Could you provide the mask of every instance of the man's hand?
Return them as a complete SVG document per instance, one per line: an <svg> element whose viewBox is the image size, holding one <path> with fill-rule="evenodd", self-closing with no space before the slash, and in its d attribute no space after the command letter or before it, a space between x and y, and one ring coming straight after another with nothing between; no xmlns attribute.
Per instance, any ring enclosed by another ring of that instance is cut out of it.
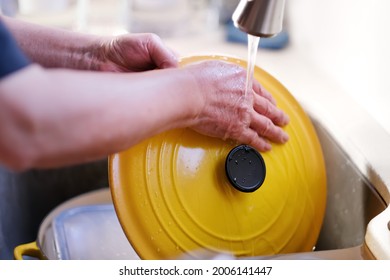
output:
<svg viewBox="0 0 390 280"><path fill-rule="evenodd" d="M177 67L177 58L173 52L164 45L161 39L157 35L150 33L146 33L144 34L130 34L119 36L102 43L96 54L96 64L99 71L124 72L137 72L149 70Z"/></svg>

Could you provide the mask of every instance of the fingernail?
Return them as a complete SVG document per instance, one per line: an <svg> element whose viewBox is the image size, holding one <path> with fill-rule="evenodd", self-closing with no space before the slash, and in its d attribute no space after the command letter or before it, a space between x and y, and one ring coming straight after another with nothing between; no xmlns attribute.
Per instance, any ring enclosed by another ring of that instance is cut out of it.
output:
<svg viewBox="0 0 390 280"><path fill-rule="evenodd" d="M287 133L283 133L282 138L282 142L285 143L289 140L289 135Z"/></svg>
<svg viewBox="0 0 390 280"><path fill-rule="evenodd" d="M265 143L264 148L265 151L269 151L273 148L272 147L270 143Z"/></svg>
<svg viewBox="0 0 390 280"><path fill-rule="evenodd" d="M290 121L290 119L288 115L286 114L285 113L284 124L285 125L287 125Z"/></svg>

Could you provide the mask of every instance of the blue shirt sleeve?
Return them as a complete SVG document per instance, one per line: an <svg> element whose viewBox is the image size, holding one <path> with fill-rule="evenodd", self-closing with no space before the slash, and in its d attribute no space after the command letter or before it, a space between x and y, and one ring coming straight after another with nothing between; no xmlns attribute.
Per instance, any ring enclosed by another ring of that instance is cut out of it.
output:
<svg viewBox="0 0 390 280"><path fill-rule="evenodd" d="M19 47L14 39L10 33L6 28L3 22L0 19L0 79L30 64L31 63Z"/></svg>

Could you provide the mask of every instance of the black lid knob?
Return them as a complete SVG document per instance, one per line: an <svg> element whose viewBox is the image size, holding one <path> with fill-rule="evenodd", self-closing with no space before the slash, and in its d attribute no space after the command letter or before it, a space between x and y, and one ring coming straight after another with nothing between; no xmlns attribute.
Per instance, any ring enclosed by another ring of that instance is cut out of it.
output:
<svg viewBox="0 0 390 280"><path fill-rule="evenodd" d="M231 184L238 190L244 192L253 192L259 188L264 182L266 173L266 169L264 161L262 157L258 151L251 147L247 145L239 145L230 151L226 159L225 166L225 170L228 178Z"/></svg>

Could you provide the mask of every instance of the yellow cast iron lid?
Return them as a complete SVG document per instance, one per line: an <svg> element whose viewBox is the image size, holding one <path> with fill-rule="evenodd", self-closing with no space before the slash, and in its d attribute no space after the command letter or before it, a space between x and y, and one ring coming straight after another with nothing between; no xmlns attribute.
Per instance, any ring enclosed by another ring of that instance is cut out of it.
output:
<svg viewBox="0 0 390 280"><path fill-rule="evenodd" d="M166 132L146 140L124 152L112 155L109 159L109 179L114 205L125 234L140 257L146 259L202 258L207 254L227 253L237 256L254 256L307 251L311 251L317 240L324 216L326 197L326 181L324 160L319 142L314 129L308 117L292 95L275 78L256 66L254 76L275 98L279 107L289 115L291 123L284 128L291 138L285 145L273 144L272 151L261 154L266 170L261 169L262 160L254 153L250 153L258 165L258 172L265 172L265 179L260 188L251 192L243 192L233 187L234 178L228 179L225 168L226 158L236 145L229 142L201 135L189 129L179 129ZM226 57L214 56L197 56L182 59L181 66L202 60L219 59L247 67L244 61ZM243 147L235 159L250 168ZM261 184L262 176L255 175Z"/></svg>

